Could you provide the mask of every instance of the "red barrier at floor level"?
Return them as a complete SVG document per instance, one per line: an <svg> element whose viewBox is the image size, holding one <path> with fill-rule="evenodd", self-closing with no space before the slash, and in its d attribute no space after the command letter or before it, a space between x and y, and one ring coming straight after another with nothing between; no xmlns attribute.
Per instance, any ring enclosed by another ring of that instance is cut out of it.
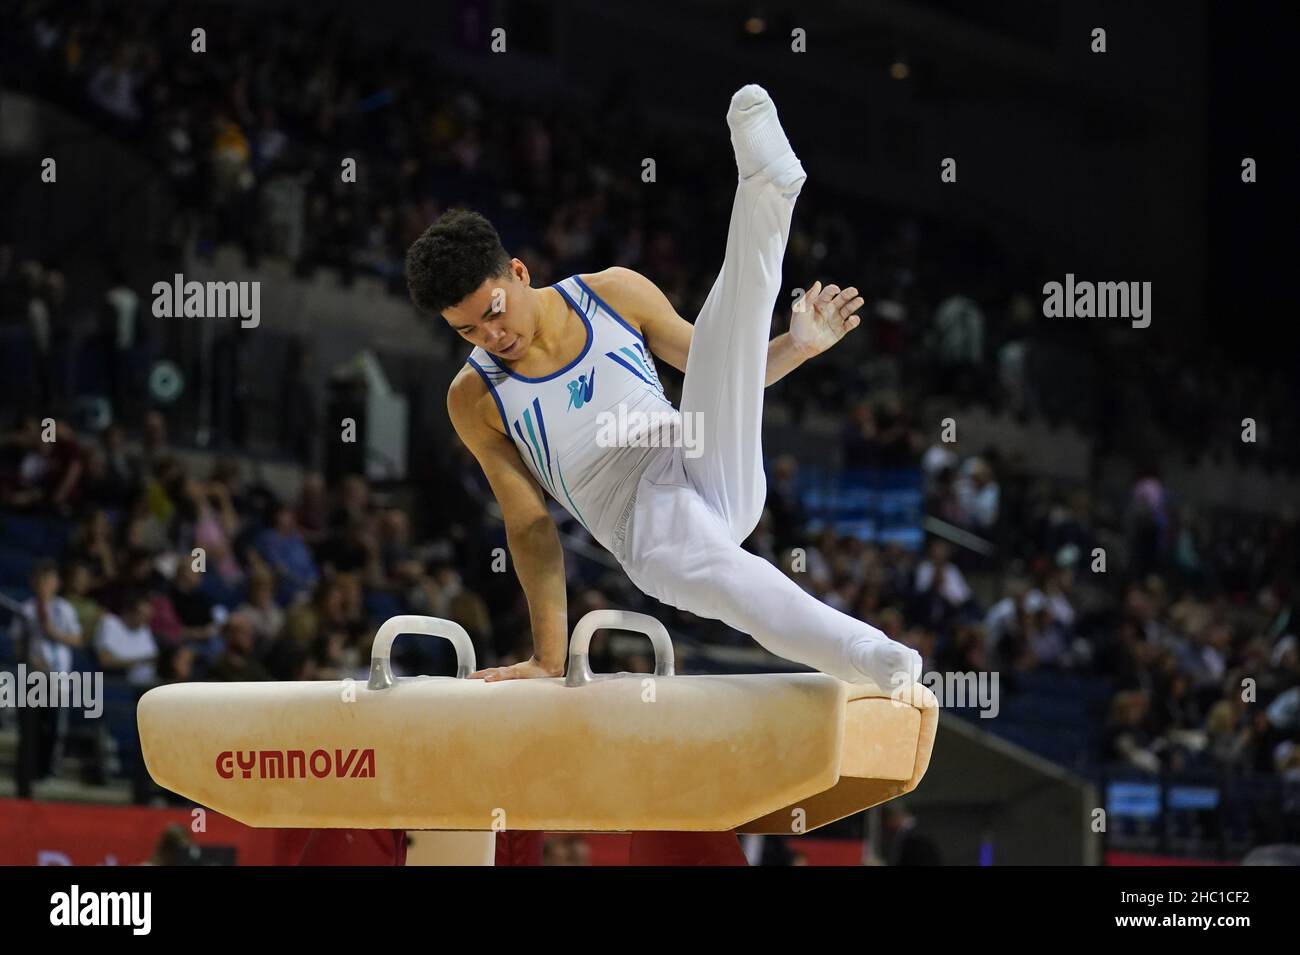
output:
<svg viewBox="0 0 1300 955"><path fill-rule="evenodd" d="M202 818L207 831L191 832L193 817L189 810L110 806L0 799L0 865L116 865L138 864L149 859L164 828L175 823L185 828L194 843L242 865L393 865L405 863L406 834L388 830L252 829L209 810ZM613 833L583 835L592 866L653 865L746 865L737 837L731 833ZM809 865L859 865L861 845L860 841L791 839L791 846L805 856ZM497 835L496 865L541 865L544 833L510 832ZM1108 862L1123 865L1122 853Z"/></svg>
<svg viewBox="0 0 1300 955"><path fill-rule="evenodd" d="M1237 866L1238 862L1212 860L1159 854L1116 851L1104 852L1103 863L1109 866Z"/></svg>
<svg viewBox="0 0 1300 955"><path fill-rule="evenodd" d="M0 865L130 865L143 863L151 857L161 834L170 825L181 825L195 845L233 858L238 865L291 865L298 859L291 838L284 830L252 829L209 810L196 818L190 810L95 805L61 802L0 799ZM194 831L196 822L202 831Z"/></svg>
<svg viewBox="0 0 1300 955"><path fill-rule="evenodd" d="M860 839L819 839L802 836L788 838L788 848L804 857L804 864L811 866L863 866L864 845ZM630 864L633 835L622 833L595 833L582 836L588 848L590 865L595 866L624 866ZM701 835L706 837L733 836L726 833L673 833L669 834L641 833L641 837L664 835L671 837L658 847L651 843L648 847L643 843L638 851L643 859L647 853L681 851L673 836ZM730 860L723 864L746 865L746 861L728 851L723 855ZM729 850L726 840L719 840L721 846ZM652 862L642 862L638 864L657 864ZM687 864L672 862L665 864Z"/></svg>
<svg viewBox="0 0 1300 955"><path fill-rule="evenodd" d="M630 843L628 864L635 866L744 866L748 864L734 832L639 832L633 834Z"/></svg>
<svg viewBox="0 0 1300 955"><path fill-rule="evenodd" d="M542 866L543 848L546 834L542 832L515 831L497 833L495 843L495 866Z"/></svg>
<svg viewBox="0 0 1300 955"><path fill-rule="evenodd" d="M407 836L403 830L321 829L310 830L298 863L303 866L405 866L407 850Z"/></svg>
<svg viewBox="0 0 1300 955"><path fill-rule="evenodd" d="M587 846L590 866L627 866L632 835L628 833L598 833L596 834L584 834L582 838Z"/></svg>
<svg viewBox="0 0 1300 955"><path fill-rule="evenodd" d="M592 858L592 864L663 866L747 865L735 833L661 832L643 832L626 837L626 856L607 855L599 860ZM404 865L406 855L406 836L404 832L383 830L312 830L301 855L300 865L331 866L363 865L367 866ZM496 834L494 863L499 866L541 866L545 834L541 832L507 831Z"/></svg>

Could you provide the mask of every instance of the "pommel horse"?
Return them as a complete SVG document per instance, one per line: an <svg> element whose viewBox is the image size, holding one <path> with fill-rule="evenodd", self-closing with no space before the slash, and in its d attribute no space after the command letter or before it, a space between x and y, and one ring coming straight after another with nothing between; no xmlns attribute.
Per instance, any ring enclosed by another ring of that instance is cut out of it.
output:
<svg viewBox="0 0 1300 955"><path fill-rule="evenodd" d="M920 684L892 692L872 685L852 685L820 673L677 676L669 632L653 616L603 609L583 616L571 636L566 677L492 682L466 679L477 668L473 645L464 628L449 619L397 615L380 626L373 644L369 680L174 684L151 689L140 699L137 715L145 764L157 784L252 827L433 830L485 833L488 843L497 831L804 833L914 790L928 767L937 725L937 700ZM639 632L649 637L655 652L655 673L594 674L588 658L591 636L603 628ZM394 677L389 660L393 642L402 633L449 639L457 654L457 676Z"/></svg>

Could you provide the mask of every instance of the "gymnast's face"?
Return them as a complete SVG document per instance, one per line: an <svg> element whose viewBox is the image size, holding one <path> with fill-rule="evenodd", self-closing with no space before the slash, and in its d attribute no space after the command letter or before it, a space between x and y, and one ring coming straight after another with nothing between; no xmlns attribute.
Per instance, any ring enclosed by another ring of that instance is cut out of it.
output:
<svg viewBox="0 0 1300 955"><path fill-rule="evenodd" d="M518 258L511 260L507 276L488 278L472 295L443 312L443 319L464 339L483 348L496 357L508 360L520 359L527 351L537 330L536 299L532 296L527 268Z"/></svg>

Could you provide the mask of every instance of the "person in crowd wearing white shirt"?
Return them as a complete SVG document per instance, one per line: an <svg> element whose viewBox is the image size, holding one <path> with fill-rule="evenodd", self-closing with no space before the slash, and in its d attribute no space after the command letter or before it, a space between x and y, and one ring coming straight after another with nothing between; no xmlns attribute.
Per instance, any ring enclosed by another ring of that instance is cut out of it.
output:
<svg viewBox="0 0 1300 955"><path fill-rule="evenodd" d="M997 521L1000 491L990 466L982 458L970 458L963 464L956 488L966 526L978 533L986 533L992 530Z"/></svg>
<svg viewBox="0 0 1300 955"><path fill-rule="evenodd" d="M1023 601L1030 587L1026 580L1015 579L1007 583L1004 596L990 607L984 619L985 635L985 651L990 658L995 659L1001 655L1004 640L1019 637Z"/></svg>
<svg viewBox="0 0 1300 955"><path fill-rule="evenodd" d="M1051 608L1045 596L1037 589L1027 592L1023 602L1025 643L1033 666L1052 668L1068 668L1074 664L1064 629L1052 616Z"/></svg>
<svg viewBox="0 0 1300 955"><path fill-rule="evenodd" d="M959 443L954 442L937 442L931 445L924 453L921 460L921 466L927 480L933 482L944 470L957 468L960 464Z"/></svg>
<svg viewBox="0 0 1300 955"><path fill-rule="evenodd" d="M12 633L19 652L19 658L29 669L54 674L71 672L73 665L73 649L82 645L82 631L75 609L68 601L58 595L60 580L56 563L43 559L34 565L29 579L33 596L24 602L12 625ZM30 797L30 782L46 778L53 772L58 760L58 748L66 732L66 719L62 709L47 701L47 706L19 708L18 794L21 799Z"/></svg>
<svg viewBox="0 0 1300 955"><path fill-rule="evenodd" d="M951 562L951 548L946 541L936 538L931 541L927 558L919 563L916 570L914 588L919 597L924 599L931 596L940 598L941 616L947 616L955 613L966 606L973 596L971 590L959 568ZM930 613L935 613L937 608L931 608Z"/></svg>
<svg viewBox="0 0 1300 955"><path fill-rule="evenodd" d="M133 588L124 594L120 614L104 614L95 632L94 644L101 664L106 672L124 674L128 682L135 685L152 685L156 680L157 642L148 624L151 612L151 601L147 592Z"/></svg>

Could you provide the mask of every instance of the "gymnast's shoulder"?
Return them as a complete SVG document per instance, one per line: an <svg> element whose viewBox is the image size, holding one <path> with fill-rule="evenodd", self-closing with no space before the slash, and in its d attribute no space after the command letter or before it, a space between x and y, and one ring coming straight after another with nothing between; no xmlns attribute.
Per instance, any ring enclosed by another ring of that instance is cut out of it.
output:
<svg viewBox="0 0 1300 955"><path fill-rule="evenodd" d="M447 396L447 408L452 425L464 441L467 431L481 432L485 427L504 434L504 430L499 424L494 402L485 383L480 375L467 361L457 372L448 387ZM491 418L486 414L488 410L492 411Z"/></svg>
<svg viewBox="0 0 1300 955"><path fill-rule="evenodd" d="M652 280L635 270L621 266L613 266L599 272L578 276L583 282L624 320L640 330L645 319L662 311L667 300L664 294Z"/></svg>

